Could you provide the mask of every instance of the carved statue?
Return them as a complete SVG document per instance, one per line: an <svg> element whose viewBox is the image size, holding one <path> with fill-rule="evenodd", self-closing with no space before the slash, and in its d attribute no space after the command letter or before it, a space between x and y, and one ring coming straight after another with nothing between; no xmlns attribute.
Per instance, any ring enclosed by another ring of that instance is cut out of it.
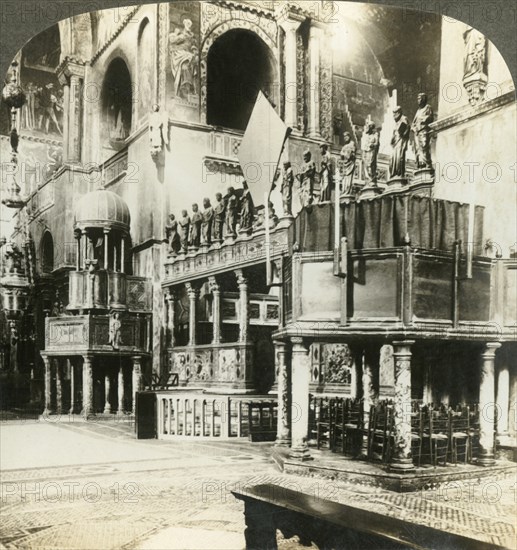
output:
<svg viewBox="0 0 517 550"><path fill-rule="evenodd" d="M192 19L185 18L183 21L183 28L177 28L169 34L168 43L168 47L172 74L174 81L174 91L176 97L187 98L189 93L196 93L197 61L199 56L198 49L196 45L196 38L192 30Z"/></svg>
<svg viewBox="0 0 517 550"><path fill-rule="evenodd" d="M226 232L225 236L235 237L235 233L237 221L238 207L238 200L237 196L233 187L229 187L227 191L226 202Z"/></svg>
<svg viewBox="0 0 517 550"><path fill-rule="evenodd" d="M162 113L158 104L153 104L153 110L149 117L149 133L150 149L151 155L154 160L162 153L164 145L168 145L169 142L168 137L168 117L166 113Z"/></svg>
<svg viewBox="0 0 517 550"><path fill-rule="evenodd" d="M212 229L214 214L214 209L211 205L209 198L203 198L203 205L204 209L202 214L201 239L202 244L210 244L212 240Z"/></svg>
<svg viewBox="0 0 517 550"><path fill-rule="evenodd" d="M271 228L275 228L278 223L278 217L276 214L275 209L273 204L270 200L268 203L269 215L269 227Z"/></svg>
<svg viewBox="0 0 517 550"><path fill-rule="evenodd" d="M320 144L321 157L320 178L320 201L330 201L331 197L331 192L334 187L335 169L335 163L333 158L328 149L328 144Z"/></svg>
<svg viewBox="0 0 517 550"><path fill-rule="evenodd" d="M344 144L340 152L341 166L341 192L346 195L351 193L354 173L356 164L356 146L351 137L350 132L345 132L343 136L344 138Z"/></svg>
<svg viewBox="0 0 517 550"><path fill-rule="evenodd" d="M376 129L375 123L370 121L365 125L363 143L363 158L366 175L368 179L368 184L377 185L377 158L380 144L379 135Z"/></svg>
<svg viewBox="0 0 517 550"><path fill-rule="evenodd" d="M182 210L182 217L179 222L179 225L181 229L180 235L181 247L182 252L186 253L188 247L190 231L191 220L188 215L187 210Z"/></svg>
<svg viewBox="0 0 517 550"><path fill-rule="evenodd" d="M434 114L432 109L428 103L426 94L420 93L418 96L418 109L415 115L412 125L412 129L414 133L415 141L417 167L421 168L432 168L432 162L430 148L430 125L434 119Z"/></svg>
<svg viewBox="0 0 517 550"><path fill-rule="evenodd" d="M226 206L221 193L216 193L216 204L214 208L213 227L213 238L214 242L221 242L223 237L223 229L226 217Z"/></svg>
<svg viewBox="0 0 517 550"><path fill-rule="evenodd" d="M465 45L464 66L464 73L463 78L466 79L477 74L486 74L486 37L476 29L469 27L464 31L463 36Z"/></svg>
<svg viewBox="0 0 517 550"><path fill-rule="evenodd" d="M201 232L201 227L203 219L202 215L199 210L198 204L194 203L192 206L192 210L191 225L189 239L189 244L192 248L196 249L200 246Z"/></svg>
<svg viewBox="0 0 517 550"><path fill-rule="evenodd" d="M120 336L121 328L120 313L116 312L111 312L109 319L109 344L115 349L119 349L121 342L121 334Z"/></svg>
<svg viewBox="0 0 517 550"><path fill-rule="evenodd" d="M293 170L289 161L285 161L283 164L283 174L282 178L281 191L283 208L283 212L284 216L292 216L292 190L294 182L294 174Z"/></svg>
<svg viewBox="0 0 517 550"><path fill-rule="evenodd" d="M168 254L171 256L175 256L179 252L181 248L180 237L178 231L178 223L175 219L174 215L170 213L168 223L165 227L165 231L169 246L168 249Z"/></svg>
<svg viewBox="0 0 517 550"><path fill-rule="evenodd" d="M250 232L253 222L254 214L254 205L253 200L246 181L243 181L243 193L240 200L240 212L239 219L240 231L245 232Z"/></svg>
<svg viewBox="0 0 517 550"><path fill-rule="evenodd" d="M392 149L392 155L390 160L389 173L390 178L398 177L400 178L404 178L406 172L405 167L407 147L408 145L410 129L409 122L406 116L403 115L401 109L398 105L393 111L394 119L396 123L391 141Z"/></svg>
<svg viewBox="0 0 517 550"><path fill-rule="evenodd" d="M303 164L301 173L297 176L300 182L300 198L302 206L303 207L309 206L313 200L313 194L314 182L316 171L316 166L314 162L311 158L311 152L307 149L303 154L304 163Z"/></svg>

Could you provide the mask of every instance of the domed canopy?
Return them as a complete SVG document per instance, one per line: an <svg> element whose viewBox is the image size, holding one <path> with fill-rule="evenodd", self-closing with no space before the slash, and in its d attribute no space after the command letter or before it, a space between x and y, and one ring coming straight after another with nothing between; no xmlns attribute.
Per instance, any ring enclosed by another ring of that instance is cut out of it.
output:
<svg viewBox="0 0 517 550"><path fill-rule="evenodd" d="M83 196L78 202L75 211L75 227L81 229L98 227L101 228L117 228L122 230L129 231L130 221L130 214L128 206L122 198L113 192L102 189L97 189Z"/></svg>

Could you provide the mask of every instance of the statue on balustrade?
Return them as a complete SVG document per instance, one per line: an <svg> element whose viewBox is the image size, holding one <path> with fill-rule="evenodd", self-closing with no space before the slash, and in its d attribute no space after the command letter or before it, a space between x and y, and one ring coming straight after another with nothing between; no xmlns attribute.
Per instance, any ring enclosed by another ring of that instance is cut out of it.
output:
<svg viewBox="0 0 517 550"><path fill-rule="evenodd" d="M340 152L341 166L341 171L340 175L341 179L341 188L340 192L345 195L349 195L352 190L353 179L356 163L356 146L349 132L345 132L343 136L344 140L344 144Z"/></svg>
<svg viewBox="0 0 517 550"><path fill-rule="evenodd" d="M300 198L302 207L309 206L313 201L313 195L314 183L316 172L316 166L311 157L311 152L307 149L303 154L303 159L302 170L298 177L300 184Z"/></svg>
<svg viewBox="0 0 517 550"><path fill-rule="evenodd" d="M213 225L213 238L214 242L221 242L223 238L223 230L225 222L226 216L226 206L222 194L218 192L216 195L216 204L214 208Z"/></svg>
<svg viewBox="0 0 517 550"><path fill-rule="evenodd" d="M431 134L430 125L434 119L434 114L432 108L427 102L427 96L423 93L418 93L418 109L415 115L412 125L412 129L414 133L417 165L420 168L425 168L432 169L432 162L430 148L430 138Z"/></svg>
<svg viewBox="0 0 517 550"><path fill-rule="evenodd" d="M335 169L335 163L333 158L328 149L328 145L324 143L320 145L321 156L320 179L320 202L331 200L331 192L334 187Z"/></svg>
<svg viewBox="0 0 517 550"><path fill-rule="evenodd" d="M229 187L227 191L226 202L226 231L225 236L235 237L236 233L236 229L238 210L238 200L237 196L233 187Z"/></svg>
<svg viewBox="0 0 517 550"><path fill-rule="evenodd" d="M168 256L176 256L179 251L180 251L181 247L180 237L178 231L178 223L175 219L174 215L170 213L168 222L165 227L165 231L168 243Z"/></svg>
<svg viewBox="0 0 517 550"><path fill-rule="evenodd" d="M149 132L150 152L152 157L155 162L163 151L164 144L166 147L169 143L168 136L168 117L166 113L162 113L158 104L153 104L153 110L149 117Z"/></svg>
<svg viewBox="0 0 517 550"><path fill-rule="evenodd" d="M375 123L371 121L368 121L365 126L363 138L363 158L366 176L367 178L367 185L377 185L377 159L380 145L379 134L376 129Z"/></svg>
<svg viewBox="0 0 517 550"><path fill-rule="evenodd" d="M465 46L464 63L464 73L463 78L466 79L475 75L486 74L486 36L481 33L475 28L469 27L464 31L463 36Z"/></svg>
<svg viewBox="0 0 517 550"><path fill-rule="evenodd" d="M210 198L203 198L203 205L204 209L202 215L201 238L202 244L210 244L212 240L212 229L214 214L214 209L211 205Z"/></svg>
<svg viewBox="0 0 517 550"><path fill-rule="evenodd" d="M201 236L201 227L203 220L203 218L197 203L192 204L192 213L190 230L189 239L189 246L193 249L199 248Z"/></svg>
<svg viewBox="0 0 517 550"><path fill-rule="evenodd" d="M401 106L397 106L393 111L395 126L391 140L392 152L389 169L389 174L390 178L405 178L406 173L406 169L405 165L406 161L406 155L409 138L410 128L408 118L402 114Z"/></svg>
<svg viewBox="0 0 517 550"><path fill-rule="evenodd" d="M180 229L180 233L181 249L183 253L187 252L189 240L190 232L191 220L188 215L187 210L182 210L182 217L179 222Z"/></svg>
<svg viewBox="0 0 517 550"><path fill-rule="evenodd" d="M119 349L121 342L121 328L120 313L116 312L111 312L109 319L109 343L113 349Z"/></svg>
<svg viewBox="0 0 517 550"><path fill-rule="evenodd" d="M294 182L294 173L290 161L284 161L283 166L283 172L282 179L281 190L283 209L283 216L292 216L292 190Z"/></svg>
<svg viewBox="0 0 517 550"><path fill-rule="evenodd" d="M246 181L242 181L243 189L243 193L240 200L240 213L239 218L240 232L246 233L250 232L252 227L254 216L254 205L253 200Z"/></svg>

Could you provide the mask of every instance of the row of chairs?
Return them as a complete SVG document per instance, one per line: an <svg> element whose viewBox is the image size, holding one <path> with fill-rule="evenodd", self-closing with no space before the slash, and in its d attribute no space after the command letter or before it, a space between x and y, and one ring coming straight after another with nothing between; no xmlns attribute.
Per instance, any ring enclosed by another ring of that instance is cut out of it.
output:
<svg viewBox="0 0 517 550"><path fill-rule="evenodd" d="M312 397L311 402L312 438L318 448L328 448L332 451L354 456L361 455L369 460L389 463L393 455L395 418L393 402L389 400L377 401L365 415L363 400L347 398L318 398ZM410 414L411 418L411 451L415 465L430 464L434 466L460 462L471 463L479 443L479 415L477 407L459 406L455 409L444 406L423 405L413 401Z"/></svg>

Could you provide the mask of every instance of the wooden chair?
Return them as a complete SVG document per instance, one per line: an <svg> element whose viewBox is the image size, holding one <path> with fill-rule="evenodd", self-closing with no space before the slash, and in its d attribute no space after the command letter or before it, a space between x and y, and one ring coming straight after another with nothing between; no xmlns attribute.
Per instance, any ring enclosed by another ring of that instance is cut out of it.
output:
<svg viewBox="0 0 517 550"><path fill-rule="evenodd" d="M449 422L450 430L449 434L450 442L451 460L454 464L458 464L458 456L463 456L463 463L467 463L470 444L470 417L468 407L460 407L455 411L451 409L449 411Z"/></svg>
<svg viewBox="0 0 517 550"><path fill-rule="evenodd" d="M336 398L333 403L332 420L330 443L331 450L334 452L340 452L344 454L346 445L345 440L346 436L344 427L346 415L347 400L343 398Z"/></svg>
<svg viewBox="0 0 517 550"><path fill-rule="evenodd" d="M422 456L424 436L424 419L423 406L417 405L413 407L411 415L411 449L414 465L420 466L422 462Z"/></svg>
<svg viewBox="0 0 517 550"><path fill-rule="evenodd" d="M431 462L435 468L442 460L441 465L446 465L449 446L449 420L448 411L442 407L435 409L430 409L428 414L429 426L429 432L430 454Z"/></svg>
<svg viewBox="0 0 517 550"><path fill-rule="evenodd" d="M393 435L393 404L389 401L382 401L370 410L370 419L368 432L368 458L371 460L379 460L385 463L389 462L391 456Z"/></svg>
<svg viewBox="0 0 517 550"><path fill-rule="evenodd" d="M343 426L344 448L344 453L348 453L354 455L359 451L362 441L363 430L362 411L362 399L346 399L344 410Z"/></svg>
<svg viewBox="0 0 517 550"><path fill-rule="evenodd" d="M322 398L319 401L319 407L317 407L316 430L316 434L317 448L319 449L324 446L331 449L331 414L334 407L334 399Z"/></svg>

